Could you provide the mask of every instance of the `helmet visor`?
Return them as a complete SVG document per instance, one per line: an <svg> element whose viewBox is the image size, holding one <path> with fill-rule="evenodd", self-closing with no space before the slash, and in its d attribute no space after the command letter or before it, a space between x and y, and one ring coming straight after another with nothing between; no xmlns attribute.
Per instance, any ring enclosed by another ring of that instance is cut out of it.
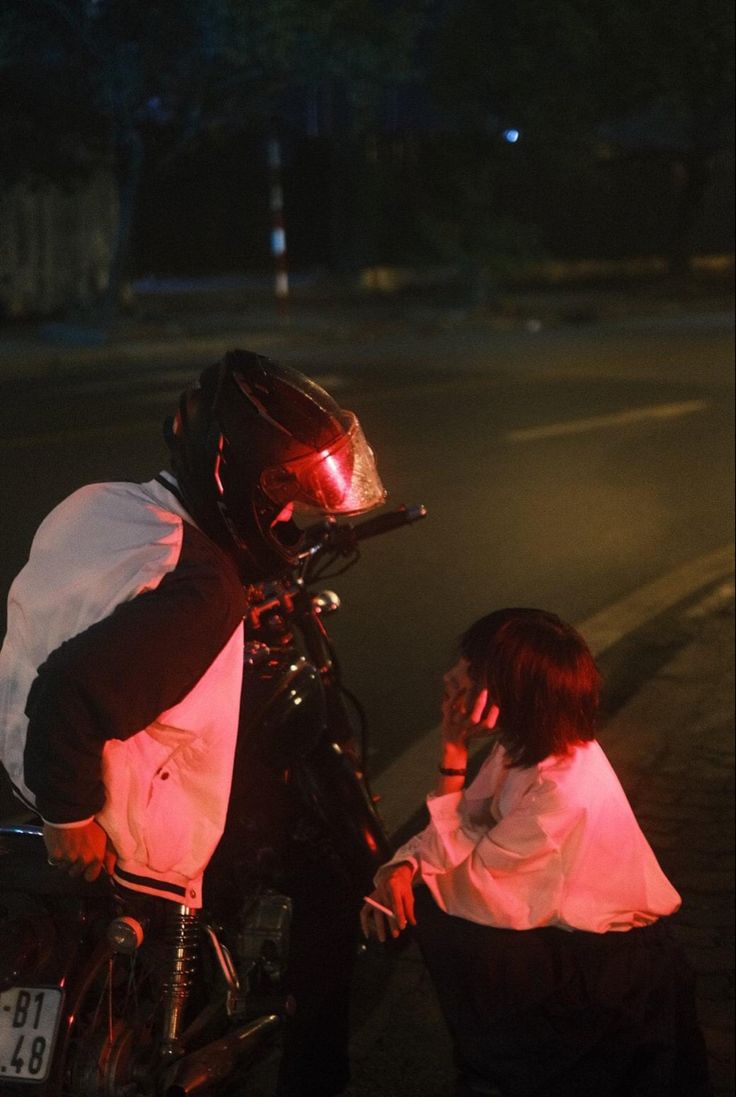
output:
<svg viewBox="0 0 736 1097"><path fill-rule="evenodd" d="M292 501L298 505L336 514L359 514L380 505L386 499L386 492L378 474L373 453L364 435L357 418L352 412L345 412L347 429L329 446L264 470L261 476L261 487L268 497L277 504L283 506Z"/></svg>

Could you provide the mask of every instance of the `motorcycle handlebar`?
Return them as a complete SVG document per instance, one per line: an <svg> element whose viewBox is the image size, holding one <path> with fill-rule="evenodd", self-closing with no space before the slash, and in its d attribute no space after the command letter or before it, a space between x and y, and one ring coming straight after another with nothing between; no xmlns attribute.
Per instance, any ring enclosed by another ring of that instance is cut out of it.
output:
<svg viewBox="0 0 736 1097"><path fill-rule="evenodd" d="M394 510L365 520L356 524L350 523L338 524L334 518L329 518L307 531L307 540L313 547L313 551L328 548L347 553L351 551L360 541L389 532L422 519L427 516L427 509L423 504L408 506L404 504Z"/></svg>
<svg viewBox="0 0 736 1097"><path fill-rule="evenodd" d="M393 511L378 515L351 526L352 532L357 542L359 541L391 531L405 525L411 524L427 516L427 508L423 505L408 506L404 504Z"/></svg>

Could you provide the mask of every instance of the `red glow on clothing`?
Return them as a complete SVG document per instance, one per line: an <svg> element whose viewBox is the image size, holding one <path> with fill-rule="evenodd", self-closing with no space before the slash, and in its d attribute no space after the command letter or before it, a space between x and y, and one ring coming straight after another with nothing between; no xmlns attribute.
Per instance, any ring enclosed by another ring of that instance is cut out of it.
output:
<svg viewBox="0 0 736 1097"><path fill-rule="evenodd" d="M363 837L366 844L372 853L376 853L378 848L377 843L373 835L368 828L364 828L363 833Z"/></svg>
<svg viewBox="0 0 736 1097"><path fill-rule="evenodd" d="M224 442L224 435L221 434L219 439L218 448L218 452L215 460L214 473L214 478L220 495L224 495L224 487L221 480L220 473L220 469L222 461Z"/></svg>

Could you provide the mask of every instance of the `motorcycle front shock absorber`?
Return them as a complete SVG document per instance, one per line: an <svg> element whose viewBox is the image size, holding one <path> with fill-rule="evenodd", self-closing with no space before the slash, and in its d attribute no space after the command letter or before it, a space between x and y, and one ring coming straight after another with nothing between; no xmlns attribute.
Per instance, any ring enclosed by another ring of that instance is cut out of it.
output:
<svg viewBox="0 0 736 1097"><path fill-rule="evenodd" d="M200 923L198 911L185 905L167 903L165 916L161 962L161 973L163 1001L162 1051L164 1058L175 1058L181 1053L180 1042L184 1015L191 988L197 975L200 945Z"/></svg>

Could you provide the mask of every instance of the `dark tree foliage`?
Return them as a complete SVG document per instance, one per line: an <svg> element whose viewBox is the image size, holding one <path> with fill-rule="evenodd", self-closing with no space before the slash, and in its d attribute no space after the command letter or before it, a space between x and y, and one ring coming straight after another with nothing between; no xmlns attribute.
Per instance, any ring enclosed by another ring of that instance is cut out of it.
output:
<svg viewBox="0 0 736 1097"><path fill-rule="evenodd" d="M6 0L0 14L0 86L6 106L0 119L0 151L6 180L35 174L62 182L104 161L114 165L120 191L120 224L111 280L110 305L116 300L125 266L144 163L167 164L211 132L245 133L282 126L287 90L295 97L318 95L327 100L337 86L350 103L352 125L361 125L372 115L384 81L406 74L415 22L414 4L394 5L366 0L156 0Z"/></svg>
<svg viewBox="0 0 736 1097"><path fill-rule="evenodd" d="M602 44L602 104L611 117L617 107L619 117L649 110L650 116L662 121L661 145L670 158L677 187L675 206L667 247L672 273L681 273L688 269L692 244L692 232L710 181L714 159L724 148L733 147L734 99L734 14L731 0L645 0L637 5L616 5L605 9L605 33Z"/></svg>
<svg viewBox="0 0 736 1097"><path fill-rule="evenodd" d="M601 177L599 150L607 142L617 165L623 155L659 158L672 186L670 228L661 241L674 271L688 265L693 227L707 188L714 159L731 138L733 90L733 9L728 0L414 0L3 0L0 14L0 185L41 177L68 186L103 162L115 170L120 196L120 223L108 304L115 302L126 264L142 179L155 188L157 178L173 180L181 163L206 163L208 151L252 143L272 132L304 137L320 157L318 176L334 247L361 261L378 261L403 239L407 249L460 263L479 292L511 262L533 252L541 196L531 194L530 179L552 179L561 194ZM511 150L499 137L508 125L521 130L522 142ZM408 112L402 87L419 108Z"/></svg>
<svg viewBox="0 0 736 1097"><path fill-rule="evenodd" d="M4 186L21 178L50 178L64 185L90 169L90 165L108 152L110 145L109 128L95 101L84 52L76 34L69 32L68 21L71 11L65 12L62 21L50 17L48 6L9 0L0 12L0 179Z"/></svg>
<svg viewBox="0 0 736 1097"><path fill-rule="evenodd" d="M513 123L556 170L582 171L604 136L620 152L669 157L679 189L668 240L664 241L673 270L687 266L693 224L703 201L713 159L733 138L733 11L731 0L585 0L448 0L440 3L429 68L430 82L438 101L457 125L479 133L493 132Z"/></svg>

